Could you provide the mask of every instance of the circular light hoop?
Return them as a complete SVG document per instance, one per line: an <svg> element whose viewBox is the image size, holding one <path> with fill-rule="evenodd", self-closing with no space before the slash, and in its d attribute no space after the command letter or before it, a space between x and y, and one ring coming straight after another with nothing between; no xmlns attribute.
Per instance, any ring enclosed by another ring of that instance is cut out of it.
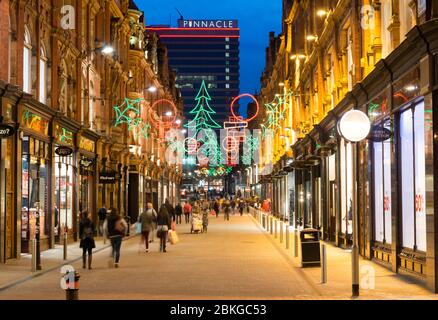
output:
<svg viewBox="0 0 438 320"><path fill-rule="evenodd" d="M237 101L243 97L248 97L252 99L256 104L257 109L256 110L255 115L250 118L244 119L241 121L248 122L249 122L255 119L257 116L259 112L259 104L257 100L253 95L245 93L246 94L242 94L233 99L233 100L230 107L233 117L237 120L239 120L239 119L234 112L234 105L236 102Z"/></svg>
<svg viewBox="0 0 438 320"><path fill-rule="evenodd" d="M184 145L184 151L187 152L192 151L189 149L189 145L190 141L194 141L191 143L196 143L196 151L198 150L200 146L200 142L196 139L192 137L187 137L189 138L185 138L183 143ZM186 147L187 144L187 149Z"/></svg>
<svg viewBox="0 0 438 320"><path fill-rule="evenodd" d="M228 152L233 152L237 150L239 150L238 147L238 141L236 138L236 137L231 136L227 136L222 140L221 145L224 151L225 149L227 153ZM231 140L230 144L232 144L232 149L228 150L228 146L227 143L229 138ZM225 146L224 144L225 141ZM236 146L237 144L237 148Z"/></svg>
<svg viewBox="0 0 438 320"><path fill-rule="evenodd" d="M368 116L360 110L350 110L343 115L338 124L338 129L342 137L351 142L358 142L363 140L369 135L371 125Z"/></svg>
<svg viewBox="0 0 438 320"><path fill-rule="evenodd" d="M174 125L173 124L177 117L177 109L174 103L171 101L167 99L160 99L156 101L155 101L150 108L150 111L154 110L155 107L160 103L165 102L169 104L172 108L173 110L172 115L173 115L171 120L169 121L157 121L155 120L153 115L151 113L150 119L154 126L158 128L158 127L162 126L166 128L170 128Z"/></svg>

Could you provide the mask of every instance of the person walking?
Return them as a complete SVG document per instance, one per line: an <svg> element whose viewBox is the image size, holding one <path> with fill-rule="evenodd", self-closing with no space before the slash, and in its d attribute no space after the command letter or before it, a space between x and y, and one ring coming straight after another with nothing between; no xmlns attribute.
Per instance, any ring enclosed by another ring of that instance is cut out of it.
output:
<svg viewBox="0 0 438 320"><path fill-rule="evenodd" d="M82 255L83 267L85 270L87 263L87 252L88 254L88 269L92 269L91 264L92 266L92 250L95 246L94 236L95 228L93 223L91 219L91 215L86 210L81 213L81 218L79 226L80 242L80 247L83 251Z"/></svg>
<svg viewBox="0 0 438 320"><path fill-rule="evenodd" d="M154 219L155 221L157 215L154 209L153 208L152 203L148 203L147 206L147 210L145 211L139 216L138 221L141 225L141 229L142 241L144 241L145 245L146 252L148 252L149 248L149 237L151 233L152 231L153 233L153 227Z"/></svg>
<svg viewBox="0 0 438 320"><path fill-rule="evenodd" d="M229 221L229 217L231 209L231 205L229 201L228 200L224 202L224 220L225 220Z"/></svg>
<svg viewBox="0 0 438 320"><path fill-rule="evenodd" d="M107 211L106 206L104 203L103 206L98 210L99 226L99 232L102 237L103 235L103 226L107 215ZM105 242L105 237L104 239L104 244Z"/></svg>
<svg viewBox="0 0 438 320"><path fill-rule="evenodd" d="M183 208L185 219L185 224L190 223L190 216L192 209L191 205L190 205L189 201L185 201L187 202L185 203Z"/></svg>
<svg viewBox="0 0 438 320"><path fill-rule="evenodd" d="M112 208L110 213L105 221L104 226L104 230L111 242L112 250L112 255L114 263L115 268L119 268L120 253L122 241L127 232L128 226L126 222L118 213L117 208Z"/></svg>
<svg viewBox="0 0 438 320"><path fill-rule="evenodd" d="M240 200L239 204L239 208L240 216L244 215L243 214L243 210L244 211L245 204L243 200Z"/></svg>
<svg viewBox="0 0 438 320"><path fill-rule="evenodd" d="M218 218L219 212L219 202L216 200L214 203L213 208L215 212L216 216L216 218Z"/></svg>
<svg viewBox="0 0 438 320"><path fill-rule="evenodd" d="M236 204L234 199L232 199L231 202L230 206L231 206L233 216L235 214L235 210Z"/></svg>
<svg viewBox="0 0 438 320"><path fill-rule="evenodd" d="M160 252L167 252L166 250L166 246L168 231L170 230L171 226L171 219L166 206L167 205L163 204L162 205L159 210L157 217L157 235L160 239Z"/></svg>
<svg viewBox="0 0 438 320"><path fill-rule="evenodd" d="M202 223L203 227L202 232L205 233L203 232L207 233L208 221L209 218L208 215L209 214L208 209L203 211L202 219Z"/></svg>
<svg viewBox="0 0 438 320"><path fill-rule="evenodd" d="M181 224L182 223L182 219L183 209L180 203L178 202L176 206L175 207L176 222L177 224Z"/></svg>

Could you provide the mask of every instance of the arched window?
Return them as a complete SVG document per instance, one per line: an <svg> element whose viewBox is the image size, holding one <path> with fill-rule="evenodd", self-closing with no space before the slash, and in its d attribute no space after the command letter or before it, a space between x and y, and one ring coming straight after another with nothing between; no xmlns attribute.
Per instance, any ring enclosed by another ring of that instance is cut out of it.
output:
<svg viewBox="0 0 438 320"><path fill-rule="evenodd" d="M27 27L25 27L24 41L23 64L23 91L28 93L32 93L31 76L31 66L32 50L31 39L29 31Z"/></svg>
<svg viewBox="0 0 438 320"><path fill-rule="evenodd" d="M46 104L47 88L47 58L45 50L43 46L42 45L40 53L40 57L39 72L40 70L39 77L39 101L42 103Z"/></svg>

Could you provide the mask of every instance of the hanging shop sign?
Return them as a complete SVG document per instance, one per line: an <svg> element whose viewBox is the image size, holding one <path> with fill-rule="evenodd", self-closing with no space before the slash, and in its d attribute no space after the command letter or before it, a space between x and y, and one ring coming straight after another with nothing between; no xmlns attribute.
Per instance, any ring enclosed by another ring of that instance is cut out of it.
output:
<svg viewBox="0 0 438 320"><path fill-rule="evenodd" d="M58 125L55 125L55 135L56 141L62 143L67 144L71 146L73 146L73 132L70 131Z"/></svg>
<svg viewBox="0 0 438 320"><path fill-rule="evenodd" d="M34 131L44 135L48 135L49 122L41 117L42 116L37 115L26 109L22 112L21 122L25 128L30 129Z"/></svg>
<svg viewBox="0 0 438 320"><path fill-rule="evenodd" d="M12 136L15 132L15 128L9 125L5 124L0 124L0 139L6 138Z"/></svg>
<svg viewBox="0 0 438 320"><path fill-rule="evenodd" d="M59 156L63 156L62 157L71 155L73 153L73 149L70 147L64 146L60 146L55 149L55 153Z"/></svg>
<svg viewBox="0 0 438 320"><path fill-rule="evenodd" d="M84 168L88 168L94 163L94 159L88 158L82 158L80 161L80 166Z"/></svg>
<svg viewBox="0 0 438 320"><path fill-rule="evenodd" d="M392 137L392 133L389 129L385 128L380 125L376 125L374 126L373 126L368 137L369 140L376 142L382 142L387 140L391 138Z"/></svg>
<svg viewBox="0 0 438 320"><path fill-rule="evenodd" d="M92 140L86 138L82 136L80 136L79 139L79 148L86 151L93 153L94 153L95 149L95 142Z"/></svg>
<svg viewBox="0 0 438 320"><path fill-rule="evenodd" d="M106 184L114 184L116 181L118 176L117 172L113 171L108 171L104 172L101 172L99 175L99 183Z"/></svg>

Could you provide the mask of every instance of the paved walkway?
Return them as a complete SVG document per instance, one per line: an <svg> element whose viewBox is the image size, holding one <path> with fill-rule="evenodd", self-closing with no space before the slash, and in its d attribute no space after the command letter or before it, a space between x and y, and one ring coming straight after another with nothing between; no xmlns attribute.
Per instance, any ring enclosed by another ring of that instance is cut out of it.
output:
<svg viewBox="0 0 438 320"><path fill-rule="evenodd" d="M360 274L361 290L359 299L438 299L438 294L434 294L420 281L394 273L382 266L372 261L360 258ZM334 299L351 299L351 250L347 250L337 247L330 243L326 243L327 253L327 283L321 284L321 270L319 267L307 268L301 268L305 277L315 284L317 288L325 298ZM279 248L289 257L294 266L300 266L300 251L298 248L298 256L295 258L295 240L293 228L290 229L290 248L286 251L286 237L284 232L283 242L280 242L280 224L278 224L277 231L277 237L275 237L275 232L266 231L259 223L256 214L256 218L252 218L262 232L268 235L275 244Z"/></svg>
<svg viewBox="0 0 438 320"><path fill-rule="evenodd" d="M303 269L298 267L297 260L292 258L292 249L286 250L284 245L260 227L251 215L237 216L230 216L230 221L223 221L223 215L218 218L210 217L210 224L207 234L190 234L188 225L178 225L180 241L177 245L169 245L167 253L159 253L157 240L152 245L148 254L139 245L139 236L123 241L120 269L108 268L110 249L99 244L101 251L94 254L93 270L81 270L81 260L70 263L81 273L79 299L210 299L214 300L227 299L350 299L350 269L345 257L349 254L337 248L329 247L327 252L330 258L328 284L320 284L319 268ZM59 268L53 260L54 270L32 279L3 290L0 283L0 299L65 299L65 292L59 287L60 277ZM380 269L384 269L374 264L377 272L376 289L363 294L360 298L436 298L430 292L391 273L386 274ZM12 266L6 266L12 270L0 269L0 274L11 274L10 283L18 278L13 273Z"/></svg>

